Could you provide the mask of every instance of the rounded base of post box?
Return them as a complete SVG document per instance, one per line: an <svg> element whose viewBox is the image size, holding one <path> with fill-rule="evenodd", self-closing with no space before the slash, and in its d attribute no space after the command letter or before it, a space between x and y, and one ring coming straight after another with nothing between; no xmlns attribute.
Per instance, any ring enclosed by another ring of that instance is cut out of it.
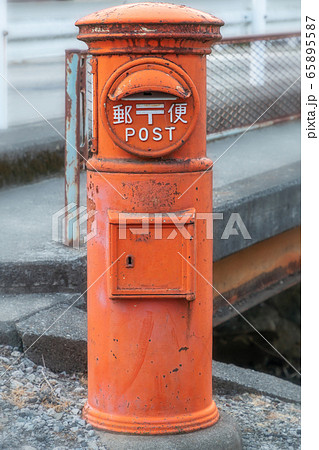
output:
<svg viewBox="0 0 319 450"><path fill-rule="evenodd" d="M143 435L175 434L182 433L187 433L206 428L215 424L219 418L219 414L214 401L208 408L192 414L184 414L179 416L175 416L171 418L154 418L118 416L114 414L108 414L92 407L87 403L83 409L83 418L93 426L100 429L118 433L136 434Z"/></svg>
<svg viewBox="0 0 319 450"><path fill-rule="evenodd" d="M143 435L131 435L98 431L99 440L104 448L110 448L113 450L121 450L125 449L136 450L148 450L154 448L158 450L176 449L183 450L192 450L196 449L205 450L242 450L242 442L240 430L232 418L222 413L217 423L213 426L186 434L154 435L147 436Z"/></svg>

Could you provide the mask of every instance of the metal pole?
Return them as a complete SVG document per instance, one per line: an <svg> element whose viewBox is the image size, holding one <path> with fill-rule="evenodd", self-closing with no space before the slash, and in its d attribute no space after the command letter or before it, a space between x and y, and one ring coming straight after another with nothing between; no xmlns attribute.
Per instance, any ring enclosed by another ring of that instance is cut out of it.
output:
<svg viewBox="0 0 319 450"><path fill-rule="evenodd" d="M8 126L8 106L7 95L8 88L6 80L7 76L7 33L7 0L0 0L0 76L0 129L6 129Z"/></svg>
<svg viewBox="0 0 319 450"><path fill-rule="evenodd" d="M79 51L67 50L65 60L65 137L66 141L65 146L65 206L69 208L65 220L64 244L68 246L79 247L80 233L78 210L80 202L79 177L80 177L80 156L78 153L80 143L79 129L78 123L80 111L79 73Z"/></svg>
<svg viewBox="0 0 319 450"><path fill-rule="evenodd" d="M83 211L80 207L80 171L81 167L88 158L88 153L86 101L87 57L87 52L80 50L66 50L65 57L65 136L66 140L65 149L65 205L67 213L63 238L64 244L78 249L80 245L80 216Z"/></svg>

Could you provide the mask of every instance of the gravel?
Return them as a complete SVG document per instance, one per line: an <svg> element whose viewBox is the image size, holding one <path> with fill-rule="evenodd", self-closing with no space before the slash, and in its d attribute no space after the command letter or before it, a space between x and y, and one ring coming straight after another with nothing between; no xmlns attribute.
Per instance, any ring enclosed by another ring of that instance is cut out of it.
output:
<svg viewBox="0 0 319 450"><path fill-rule="evenodd" d="M242 432L243 448L253 450L296 449L300 449L300 404L296 403L288 403L261 395L245 393L240 395L226 395L220 396L216 395L215 398L220 411L223 411L234 418Z"/></svg>
<svg viewBox="0 0 319 450"><path fill-rule="evenodd" d="M52 372L44 366L37 366L17 350L4 346L0 346L0 449L11 450L69 450L86 449L107 450L94 429L81 418L81 410L87 398L87 378L82 374L67 375L63 372L58 374ZM237 394L231 391L227 395L218 393L218 386L215 386L215 400L219 409L235 419L242 431L243 448L251 450L300 449L300 404L291 402L285 402L262 395L247 393Z"/></svg>

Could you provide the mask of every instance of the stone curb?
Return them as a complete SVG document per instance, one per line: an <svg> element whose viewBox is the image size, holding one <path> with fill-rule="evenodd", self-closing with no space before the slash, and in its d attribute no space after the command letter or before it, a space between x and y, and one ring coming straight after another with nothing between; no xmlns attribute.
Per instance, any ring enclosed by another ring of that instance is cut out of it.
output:
<svg viewBox="0 0 319 450"><path fill-rule="evenodd" d="M87 315L85 311L74 306L70 307L71 301L51 308L43 312L39 312L25 320L21 321L16 324L17 330L22 342L24 351L33 345L27 353L28 357L37 364L43 364L42 357L47 367L56 372L87 372Z"/></svg>
<svg viewBox="0 0 319 450"><path fill-rule="evenodd" d="M213 388L215 382L218 387L218 392L228 393L232 390L237 393L242 392L248 392L262 394L275 398L290 402L301 403L301 390L300 386L290 382L265 373L239 367L231 364L227 364L213 360Z"/></svg>
<svg viewBox="0 0 319 450"><path fill-rule="evenodd" d="M222 188L215 189L213 201L214 207L214 213L223 213L223 220L214 220L214 239L216 244L214 248L214 262L254 244L265 240L300 225L301 191L300 161L265 173L257 177L251 177L227 185ZM239 213L251 237L250 240L235 238L239 236L232 236L228 239L221 240L225 227L232 213Z"/></svg>
<svg viewBox="0 0 319 450"><path fill-rule="evenodd" d="M17 261L0 262L0 292L10 294L28 292L41 293L45 292L48 293L69 292L73 294L76 291L86 290L86 251L81 249L79 256L72 259L69 258L68 249L62 249L66 252L60 256L58 250L56 257L51 259L41 261L41 260L36 261L32 260L23 262Z"/></svg>
<svg viewBox="0 0 319 450"><path fill-rule="evenodd" d="M0 295L0 308L1 312L0 323L0 344L5 345L10 345L15 347L19 347L23 344L18 333L16 324L29 318L33 318L36 313L41 312L43 314L54 305L68 301L73 297L66 293L52 294L45 294L32 294L10 295Z"/></svg>

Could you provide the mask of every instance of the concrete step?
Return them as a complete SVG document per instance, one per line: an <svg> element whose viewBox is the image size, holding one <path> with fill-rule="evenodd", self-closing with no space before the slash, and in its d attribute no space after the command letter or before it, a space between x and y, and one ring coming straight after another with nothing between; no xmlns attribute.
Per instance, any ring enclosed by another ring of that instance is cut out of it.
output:
<svg viewBox="0 0 319 450"><path fill-rule="evenodd" d="M43 177L62 172L64 165L64 126L64 118L59 119L54 119L50 122L56 130L55 130L44 120L30 124L13 126L4 131L0 131L0 187L15 184L27 183Z"/></svg>
<svg viewBox="0 0 319 450"><path fill-rule="evenodd" d="M37 364L43 364L43 358L47 367L56 372L86 372L87 360L87 315L85 311L74 305L69 300L69 304L65 303L61 303L45 311L38 312L25 320L19 321L16 326L19 335L22 341L23 349L29 349L27 352L29 358Z"/></svg>
<svg viewBox="0 0 319 450"><path fill-rule="evenodd" d="M36 314L40 313L46 316L50 308L54 306L55 307L60 304L69 305L74 296L66 293L48 294L41 294L5 295L0 295L0 309L1 313L0 320L0 344L21 347L22 343L21 335L18 331L18 324L26 320L33 321Z"/></svg>
<svg viewBox="0 0 319 450"><path fill-rule="evenodd" d="M85 247L79 250L66 247L52 240L52 216L64 207L64 182L63 177L57 177L21 187L6 188L1 191L0 204L1 213L0 224L6 232L0 235L0 292L5 293L56 292L77 292L82 290L82 285L85 286L86 278Z"/></svg>

